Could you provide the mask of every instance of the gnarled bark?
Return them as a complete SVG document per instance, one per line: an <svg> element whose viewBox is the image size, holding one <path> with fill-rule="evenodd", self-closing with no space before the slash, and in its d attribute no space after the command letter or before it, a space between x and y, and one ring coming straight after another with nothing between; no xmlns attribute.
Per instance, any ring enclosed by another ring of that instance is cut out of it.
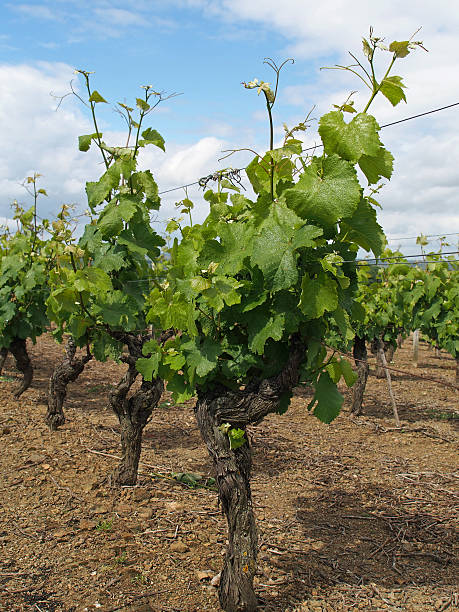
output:
<svg viewBox="0 0 459 612"><path fill-rule="evenodd" d="M116 388L111 391L109 401L111 407L117 416L121 427L121 436L122 456L119 464L111 476L111 483L118 486L127 485L135 485L137 481L138 468L141 452L141 446L143 430L159 401L165 386L161 379L154 379L150 382L143 379L140 387L128 398L128 394L139 373L135 367L136 359L142 356L142 347L146 338L125 335L123 339L128 346L129 354L122 359L128 364L128 369Z"/></svg>
<svg viewBox="0 0 459 612"><path fill-rule="evenodd" d="M304 353L304 347L296 337L292 342L290 358L282 372L276 377L253 382L242 391L232 391L222 386L212 390L198 391L198 398L195 410L198 425L215 468L220 501L228 523L228 546L225 557L219 588L219 598L222 609L228 612L254 612L258 604L253 585L253 579L256 571L257 551L257 533L251 498L250 477L252 460L250 444L247 438L242 446L231 450L228 436L219 428L224 424L228 423L233 427L245 429L248 424L260 422L267 414L277 411L282 393L289 391L298 383L299 369Z"/></svg>
<svg viewBox="0 0 459 612"><path fill-rule="evenodd" d="M85 366L93 357L87 348L87 354L75 360L76 346L73 338L69 336L65 351L65 358L55 368L49 380L47 401L48 405L47 412L45 419L51 430L57 430L57 428L65 423L65 416L63 410L63 406L67 393L67 386L70 382L74 382L82 372Z"/></svg>
<svg viewBox="0 0 459 612"><path fill-rule="evenodd" d="M16 391L14 393L14 397L19 398L22 394L25 391L29 388L33 379L33 367L27 351L26 341L27 340L15 337L10 345L9 350L15 358L16 365L18 369L23 375L23 379Z"/></svg>
<svg viewBox="0 0 459 612"><path fill-rule="evenodd" d="M252 585L257 566L257 533L251 498L250 477L252 460L250 447L248 439L240 448L232 450L227 435L220 430L216 401L204 396L198 399L196 407L196 416L203 440L206 444L215 468L220 500L228 525L228 544L219 587L219 597L222 609L228 612L246 611L251 612L257 609L258 602ZM230 398L225 398L228 402L227 408L231 411ZM219 397L220 406L223 398Z"/></svg>
<svg viewBox="0 0 459 612"><path fill-rule="evenodd" d="M367 359L367 355L366 342L364 337L354 336L353 355L356 367L357 367L357 379L352 388L352 398L351 413L357 416L362 414L363 410L363 399L369 372L369 365Z"/></svg>
<svg viewBox="0 0 459 612"><path fill-rule="evenodd" d="M7 348L1 348L0 351L0 377L2 374L3 368L9 352Z"/></svg>
<svg viewBox="0 0 459 612"><path fill-rule="evenodd" d="M455 376L456 383L459 383L459 356L454 360L456 361Z"/></svg>

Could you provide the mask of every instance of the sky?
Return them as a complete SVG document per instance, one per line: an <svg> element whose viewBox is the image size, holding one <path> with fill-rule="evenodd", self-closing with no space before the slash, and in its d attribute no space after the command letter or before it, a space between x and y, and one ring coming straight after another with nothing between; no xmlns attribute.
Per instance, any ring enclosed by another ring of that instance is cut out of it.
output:
<svg viewBox="0 0 459 612"><path fill-rule="evenodd" d="M142 93L140 86L148 84L165 94L180 93L162 103L148 118L148 126L158 130L166 140L166 151L146 151L139 163L152 171L162 192L194 181L220 168L244 166L250 159L247 153L239 153L219 162L225 149L248 148L261 152L268 148L268 132L263 97L245 89L240 82L258 78L272 83L273 73L262 61L267 56L279 63L288 58L296 60L282 71L275 115L276 137L280 142L283 122L291 126L302 120L312 109L310 127L304 136L306 147L318 143L318 119L336 104L342 104L352 90L356 108L362 110L369 96L359 80L349 73L319 68L352 62L349 51L362 57L362 36L368 36L370 26L388 42L408 39L421 26L414 39L423 41L428 53L419 49L396 62L393 73L404 77L407 100L394 108L382 96L370 108L381 125L459 101L459 13L452 0L388 0L381 2L330 0L321 3L304 0L123 0L45 0L25 3L0 0L0 220L11 216L11 202L16 199L28 207L32 203L21 183L34 172L41 173L40 185L49 195L39 200L39 215L53 218L62 203L75 204L75 215L86 210L85 181L97 179L103 171L97 151L79 152L77 136L93 132L87 110L73 94L59 99L73 89L83 95L83 84L73 70L93 71L92 84L111 104L99 104L100 128L109 144L122 145L125 140L123 121L113 109L117 102L132 104ZM414 237L421 233L432 235L431 248L437 248L439 235L459 233L459 106L381 130L381 140L396 158L393 177L380 193L378 218L390 239L389 246L410 253L417 252ZM178 214L175 204L186 196L183 189L164 194L160 212L155 219L161 232L167 219ZM197 186L188 188L188 196L195 202L194 221L202 221L208 208ZM448 236L455 250L457 236Z"/></svg>

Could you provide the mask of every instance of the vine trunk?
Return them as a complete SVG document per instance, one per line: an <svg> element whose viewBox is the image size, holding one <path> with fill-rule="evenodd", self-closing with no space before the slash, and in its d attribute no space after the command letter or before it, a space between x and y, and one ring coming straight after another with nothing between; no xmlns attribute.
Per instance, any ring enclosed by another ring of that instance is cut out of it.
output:
<svg viewBox="0 0 459 612"><path fill-rule="evenodd" d="M363 410L363 399L369 373L369 366L367 356L366 341L364 337L354 336L353 355L357 371L357 379L352 388L352 400L351 413L357 416L362 414Z"/></svg>
<svg viewBox="0 0 459 612"><path fill-rule="evenodd" d="M121 448L122 452L120 463L111 475L111 483L116 486L135 485L137 481L139 463L140 459L143 430L159 401L165 386L161 379L154 379L150 382L143 379L140 387L128 398L128 394L136 378L139 374L135 367L135 359L131 357L127 371L115 389L111 391L109 401L111 407L117 416L120 424L121 434Z"/></svg>
<svg viewBox="0 0 459 612"><path fill-rule="evenodd" d="M22 394L25 391L29 388L33 379L33 367L27 351L26 339L15 337L10 345L9 350L15 358L16 365L18 369L23 375L23 379L16 391L14 393L14 397L19 398Z"/></svg>
<svg viewBox="0 0 459 612"><path fill-rule="evenodd" d="M63 407L67 392L67 386L70 382L74 382L82 372L86 364L93 358L88 349L88 353L79 359L75 359L76 347L73 337L69 337L67 343L65 351L65 358L55 368L49 380L47 402L48 406L45 420L51 430L57 430L57 428L65 423L65 416L63 411Z"/></svg>
<svg viewBox="0 0 459 612"><path fill-rule="evenodd" d="M226 612L252 612L256 610L258 603L253 586L253 580L257 566L257 533L251 498L250 477L252 461L250 444L247 440L239 449L231 449L228 437L220 428L216 413L215 398L210 398L205 394L197 400L195 411L198 425L214 465L219 494L219 500L228 523L228 543L219 588L219 598L222 609ZM223 401L232 399L219 397ZM228 411L232 408L228 404Z"/></svg>

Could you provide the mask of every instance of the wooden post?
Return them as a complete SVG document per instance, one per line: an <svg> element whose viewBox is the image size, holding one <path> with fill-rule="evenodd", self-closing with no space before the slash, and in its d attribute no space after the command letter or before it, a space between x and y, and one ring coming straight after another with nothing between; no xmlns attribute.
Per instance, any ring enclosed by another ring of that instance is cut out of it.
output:
<svg viewBox="0 0 459 612"><path fill-rule="evenodd" d="M414 367L418 367L419 363L419 329L416 329L413 333L413 359Z"/></svg>
<svg viewBox="0 0 459 612"><path fill-rule="evenodd" d="M380 358L384 368L388 384L389 392L391 400L394 417L397 428L400 428L400 422L397 407L395 402L395 398L393 393L391 381L391 376L387 366L387 363L383 348L381 343L378 350L380 355Z"/></svg>

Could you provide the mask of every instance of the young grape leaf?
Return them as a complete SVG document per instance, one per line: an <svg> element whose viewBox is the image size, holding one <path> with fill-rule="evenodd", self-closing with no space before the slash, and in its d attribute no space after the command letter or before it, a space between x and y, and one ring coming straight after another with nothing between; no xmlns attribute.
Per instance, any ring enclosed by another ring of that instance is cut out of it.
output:
<svg viewBox="0 0 459 612"><path fill-rule="evenodd" d="M288 189L284 193L287 204L299 216L305 219L322 222L327 227L337 222L340 218L347 217L353 214L359 202L361 190L355 170L351 163L340 158L336 154L325 158L314 158L311 164L307 167L294 188Z"/></svg>
<svg viewBox="0 0 459 612"><path fill-rule="evenodd" d="M361 113L357 115L348 123L345 122L341 111L331 111L323 116L319 122L319 131L326 155L337 154L344 159L353 162L357 162L362 155L376 156L381 145L378 134L379 127L374 117L365 113Z"/></svg>
<svg viewBox="0 0 459 612"><path fill-rule="evenodd" d="M344 398L337 389L336 385L331 378L328 372L322 372L315 386L315 392L313 398L308 407L310 411L313 407L313 414L321 421L325 423L330 423L339 415Z"/></svg>
<svg viewBox="0 0 459 612"><path fill-rule="evenodd" d="M393 169L393 155L381 146L376 156L362 155L358 162L361 169L364 173L367 179L369 184L375 184L379 182L382 176L383 177L390 179Z"/></svg>
<svg viewBox="0 0 459 612"><path fill-rule="evenodd" d="M310 278L306 273L303 277L302 282L302 290L299 307L305 316L310 319L315 319L320 317L327 311L332 312L337 308L338 302L337 283L329 276L321 272L314 278Z"/></svg>

